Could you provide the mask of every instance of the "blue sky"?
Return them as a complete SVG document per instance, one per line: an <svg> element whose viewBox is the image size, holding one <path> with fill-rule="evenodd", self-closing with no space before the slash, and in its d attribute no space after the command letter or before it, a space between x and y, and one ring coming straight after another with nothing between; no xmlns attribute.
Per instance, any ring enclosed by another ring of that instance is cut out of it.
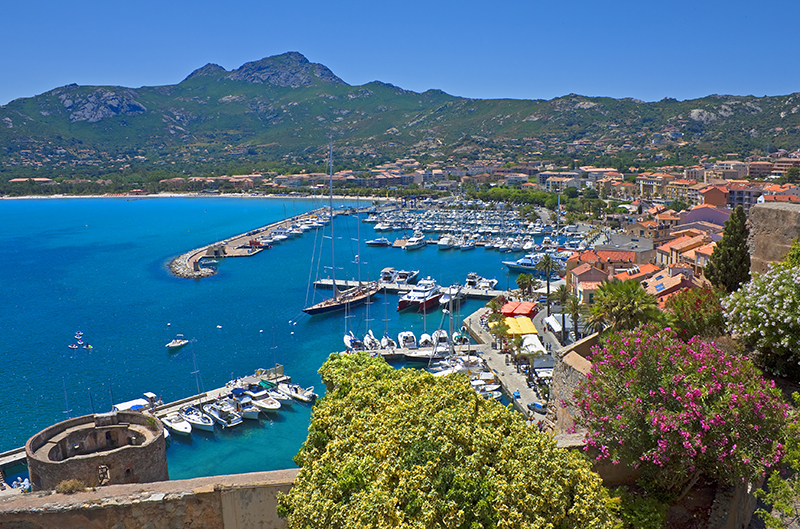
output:
<svg viewBox="0 0 800 529"><path fill-rule="evenodd" d="M740 95L780 95L800 91L800 71L793 66L800 41L793 26L800 13L799 1L724 2L696 1L538 1L406 0L398 2L375 0L303 1L244 0L227 2L169 0L132 2L29 0L22 2L4 2L0 40L0 105L19 97L29 97L66 84L139 86L176 84L197 68L212 61L230 70L246 62L289 51L298 51L314 62L323 63L351 86L379 80L418 92L434 88L462 97L488 98L547 99L571 93L593 96L630 97L651 101L669 97L689 99L714 93Z"/></svg>

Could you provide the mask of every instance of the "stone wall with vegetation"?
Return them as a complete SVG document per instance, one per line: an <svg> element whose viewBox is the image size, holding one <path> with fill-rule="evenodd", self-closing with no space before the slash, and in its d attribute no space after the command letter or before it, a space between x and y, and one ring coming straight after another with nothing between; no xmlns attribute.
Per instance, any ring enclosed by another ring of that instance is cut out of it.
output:
<svg viewBox="0 0 800 529"><path fill-rule="evenodd" d="M293 485L298 469L285 470L131 485L112 485L69 495L47 492L21 494L16 491L0 496L0 527L12 529L141 529L171 529L176 527L190 529L285 529L286 523L277 516L277 492L288 492Z"/></svg>
<svg viewBox="0 0 800 529"><path fill-rule="evenodd" d="M800 203L764 203L755 205L750 209L749 216L750 234L748 242L751 259L751 273L761 273L765 271L769 263L782 261L788 252L794 239L800 239Z"/></svg>

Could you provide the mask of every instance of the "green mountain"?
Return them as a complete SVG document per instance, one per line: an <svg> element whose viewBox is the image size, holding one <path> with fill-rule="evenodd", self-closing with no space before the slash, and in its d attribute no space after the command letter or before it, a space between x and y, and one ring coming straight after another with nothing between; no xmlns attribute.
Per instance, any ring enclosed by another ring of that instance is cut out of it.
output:
<svg viewBox="0 0 800 529"><path fill-rule="evenodd" d="M783 147L796 148L800 120L800 94L771 97L712 96L686 101L667 99L657 102L570 95L550 100L483 100L455 97L438 90L416 93L377 81L361 86L350 86L323 65L310 63L303 55L292 52L248 63L230 72L213 63L200 68L176 85L135 88L67 85L31 98L18 99L0 108L0 169L6 176L36 170L43 176L89 174L132 167L180 167L194 170L263 161L314 163L323 158L329 138L335 141L337 158L363 162L403 156L430 157L475 157L482 153L505 151L519 156L536 150L552 155L575 153L598 157L633 153L640 158L657 152L694 154L736 152L744 155Z"/></svg>

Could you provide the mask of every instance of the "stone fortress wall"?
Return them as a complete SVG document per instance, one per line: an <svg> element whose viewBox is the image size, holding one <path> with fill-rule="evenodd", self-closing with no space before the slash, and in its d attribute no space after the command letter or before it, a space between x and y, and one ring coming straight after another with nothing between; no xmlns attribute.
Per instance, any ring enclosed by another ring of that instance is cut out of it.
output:
<svg viewBox="0 0 800 529"><path fill-rule="evenodd" d="M54 489L61 481L72 479L80 480L87 486L127 483L144 483L169 479L163 425L154 417L136 412L118 411L107 413L83 416L63 421L41 431L29 439L25 447L30 478L34 490Z"/></svg>
<svg viewBox="0 0 800 529"><path fill-rule="evenodd" d="M748 243L751 261L751 273L762 273L766 270L769 263L783 260L791 247L793 239L800 239L800 203L782 203L772 202L754 205L750 210L748 220L750 232Z"/></svg>

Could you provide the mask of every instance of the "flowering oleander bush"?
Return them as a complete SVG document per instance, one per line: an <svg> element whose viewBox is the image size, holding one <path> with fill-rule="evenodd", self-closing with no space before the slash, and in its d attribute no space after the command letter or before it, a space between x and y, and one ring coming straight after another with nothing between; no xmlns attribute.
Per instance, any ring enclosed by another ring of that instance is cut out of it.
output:
<svg viewBox="0 0 800 529"><path fill-rule="evenodd" d="M710 287L685 289L667 299L665 307L669 313L670 325L680 338L686 341L695 336L708 337L716 337L725 333L726 329L724 316L721 303L721 290Z"/></svg>
<svg viewBox="0 0 800 529"><path fill-rule="evenodd" d="M695 338L685 344L669 329L662 330L650 325L611 336L604 344L593 349L591 369L576 395L582 415L581 422L588 428L587 442L598 450L598 458L631 464L642 471L642 484L652 490L674 494L688 490L702 475L728 484L743 479L753 479L780 460L784 450L782 442L790 411L772 382L767 383L748 359L740 357L731 358L714 345Z"/></svg>
<svg viewBox="0 0 800 529"><path fill-rule="evenodd" d="M548 527L589 529L614 527L610 498L598 475L591 471L590 463L579 455L557 447L551 438L526 425L519 414L477 394L463 375L437 378L423 371L390 368L383 359L359 355L332 355L319 371L330 390L314 407L308 438L294 460L302 467L290 492L279 496L279 513L286 518L289 528L497 528Z"/></svg>
<svg viewBox="0 0 800 529"><path fill-rule="evenodd" d="M724 312L730 332L738 337L747 345L758 352L757 360L769 370L775 373L794 375L800 374L800 267L772 266L766 273L756 276L723 301Z"/></svg>

